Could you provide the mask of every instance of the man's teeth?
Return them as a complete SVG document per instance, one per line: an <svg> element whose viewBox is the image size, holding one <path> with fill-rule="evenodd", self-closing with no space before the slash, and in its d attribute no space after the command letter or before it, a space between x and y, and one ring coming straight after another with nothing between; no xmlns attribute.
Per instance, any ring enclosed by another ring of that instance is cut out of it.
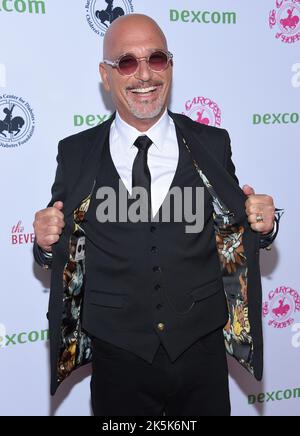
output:
<svg viewBox="0 0 300 436"><path fill-rule="evenodd" d="M142 94L152 92L156 90L156 87L150 87L146 88L142 88L134 89L132 91L133 93L137 93Z"/></svg>

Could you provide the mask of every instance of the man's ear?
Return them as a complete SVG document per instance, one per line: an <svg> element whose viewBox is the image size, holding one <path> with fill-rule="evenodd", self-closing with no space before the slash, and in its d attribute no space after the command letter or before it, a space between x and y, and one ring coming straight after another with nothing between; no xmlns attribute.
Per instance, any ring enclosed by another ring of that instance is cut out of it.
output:
<svg viewBox="0 0 300 436"><path fill-rule="evenodd" d="M107 70L104 64L102 63L100 63L99 66L99 70L103 85L106 91L110 92L110 87L109 83Z"/></svg>

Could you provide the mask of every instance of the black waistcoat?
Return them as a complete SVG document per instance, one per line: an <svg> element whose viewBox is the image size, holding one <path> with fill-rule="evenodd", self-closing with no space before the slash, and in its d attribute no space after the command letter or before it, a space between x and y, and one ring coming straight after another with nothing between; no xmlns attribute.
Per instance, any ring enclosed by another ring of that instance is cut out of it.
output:
<svg viewBox="0 0 300 436"><path fill-rule="evenodd" d="M100 202L96 197L97 189L102 186L111 187L118 194L120 178L111 157L108 140L102 153L100 168L84 228L86 235L86 287L83 314L83 326L89 334L126 349L151 362L161 342L173 361L197 339L226 324L228 316L215 240L212 216L212 206L209 194L205 188L205 223L203 231L199 233L185 233L186 221L174 222L174 217L171 211L171 222L142 223L114 222L99 223L96 218L96 209ZM178 133L179 153L179 161L171 187L193 187L195 193L196 187L203 187L203 183L192 164L191 157Z"/></svg>

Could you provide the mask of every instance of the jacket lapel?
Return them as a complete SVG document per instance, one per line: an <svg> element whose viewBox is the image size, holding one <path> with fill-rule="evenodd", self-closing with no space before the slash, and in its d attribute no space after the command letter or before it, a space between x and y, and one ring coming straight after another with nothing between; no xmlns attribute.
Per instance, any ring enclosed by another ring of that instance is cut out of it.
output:
<svg viewBox="0 0 300 436"><path fill-rule="evenodd" d="M90 194L93 188L97 172L99 168L101 154L105 143L109 134L111 125L114 119L114 114L108 121L99 126L99 129L94 138L91 138L90 150L82 166L80 173L76 182L74 185L74 190L65 202L64 211L65 216L67 217L72 214L74 210L78 207L81 201Z"/></svg>
<svg viewBox="0 0 300 436"><path fill-rule="evenodd" d="M242 190L222 165L222 164L217 161L209 150L204 137L201 132L195 131L194 123L185 117L168 112L185 139L191 151L192 157L198 164L198 165L214 188L217 194L234 215L236 222L242 222L246 218L245 205L246 197Z"/></svg>
<svg viewBox="0 0 300 436"><path fill-rule="evenodd" d="M214 157L209 150L204 137L201 133L195 131L194 124L192 121L185 117L169 112L177 127L187 142L191 150L192 156L197 162L200 168L213 186L217 194L227 206L234 214L237 222L241 222L246 218L245 207L246 197L241 189L228 172L224 168ZM82 199L89 195L93 187L98 168L99 168L101 154L105 143L109 134L111 125L116 115L113 115L111 119L101 125L90 146L90 151L84 162L77 180L73 191L66 201L64 209L65 216L69 216L78 206Z"/></svg>

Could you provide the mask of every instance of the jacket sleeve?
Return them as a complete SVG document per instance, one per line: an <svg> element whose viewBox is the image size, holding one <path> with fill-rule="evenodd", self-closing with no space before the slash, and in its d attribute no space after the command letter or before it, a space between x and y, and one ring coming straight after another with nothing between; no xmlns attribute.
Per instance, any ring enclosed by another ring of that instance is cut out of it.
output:
<svg viewBox="0 0 300 436"><path fill-rule="evenodd" d="M54 182L52 186L51 191L52 196L51 200L46 207L52 207L56 201L60 201L64 202L66 197L66 186L64 180L64 169L62 153L62 140L58 146L57 162L57 166L55 178ZM46 270L51 269L52 261L52 253L47 253L39 246L35 239L33 247L33 253L35 261Z"/></svg>
<svg viewBox="0 0 300 436"><path fill-rule="evenodd" d="M275 216L275 220L273 230L269 233L264 235L260 233L260 248L270 249L273 242L277 236L279 229L279 225L280 215L281 209L276 209ZM239 184L239 182L235 172L235 166L232 160L231 141L228 133L225 129L225 167L234 180Z"/></svg>

